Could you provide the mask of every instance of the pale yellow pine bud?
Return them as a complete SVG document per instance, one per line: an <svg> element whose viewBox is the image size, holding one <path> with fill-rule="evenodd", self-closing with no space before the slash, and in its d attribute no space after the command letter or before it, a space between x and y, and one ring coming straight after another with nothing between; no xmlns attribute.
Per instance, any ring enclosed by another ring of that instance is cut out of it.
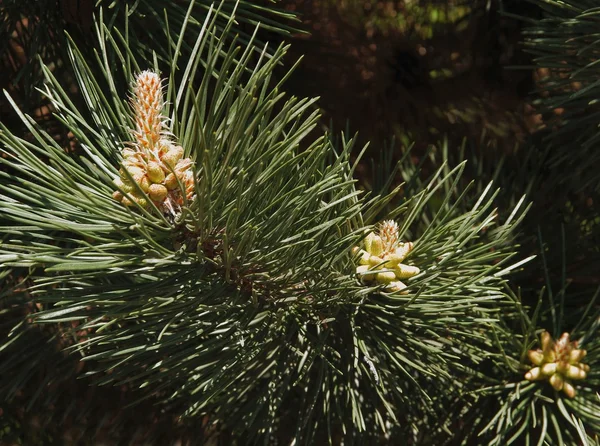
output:
<svg viewBox="0 0 600 446"><path fill-rule="evenodd" d="M542 364L543 360L543 353L539 350L529 350L528 352L528 356L531 362L536 365L538 366Z"/></svg>
<svg viewBox="0 0 600 446"><path fill-rule="evenodd" d="M558 391L562 390L564 383L564 379L561 374L556 373L550 377L549 381L553 388Z"/></svg>
<svg viewBox="0 0 600 446"><path fill-rule="evenodd" d="M573 385L566 381L563 383L563 387L562 389L565 394L570 398L574 398L576 394L576 393L575 389Z"/></svg>
<svg viewBox="0 0 600 446"><path fill-rule="evenodd" d="M395 274L398 279L404 279L412 277L420 273L420 269L418 267L401 264L398 264L394 269Z"/></svg>

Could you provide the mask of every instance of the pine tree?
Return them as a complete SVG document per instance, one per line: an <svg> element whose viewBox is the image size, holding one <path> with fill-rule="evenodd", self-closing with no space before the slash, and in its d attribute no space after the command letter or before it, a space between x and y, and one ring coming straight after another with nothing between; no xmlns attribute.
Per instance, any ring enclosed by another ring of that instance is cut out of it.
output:
<svg viewBox="0 0 600 446"><path fill-rule="evenodd" d="M4 281L0 297L3 339L0 345L0 399L6 402L2 439L27 444L172 443L179 439L191 444L511 444L597 444L600 431L598 313L597 288L570 284L564 229L558 244L532 228L540 224L536 192L541 184L563 189L565 182L551 180L559 153L552 142L540 150L539 140L517 153L535 165L536 175L500 167L484 175L491 158L465 161L466 151L432 147L417 164L409 150L390 166L394 148L381 148L382 158L369 191L355 179L367 147L356 147L355 138L321 130L316 99L290 97L277 67L295 65L285 57L289 47L262 44L261 27L236 36L236 16L253 25L262 20L253 14L269 12L248 2L224 2L211 8L192 3L174 20L155 14L160 31L151 47L142 38L133 12L99 10L93 44L67 39L63 47L77 85L77 97L53 68L41 64L44 81L41 91L65 132L74 136L74 150L67 150L7 94L21 125L0 125L0 278ZM21 411L34 415L41 435L27 433ZM162 8L156 1L139 2L139 17ZM571 213L585 240L599 225L582 228L578 213ZM526 277L544 277L545 291L538 282ZM84 398L72 395L83 388Z"/></svg>

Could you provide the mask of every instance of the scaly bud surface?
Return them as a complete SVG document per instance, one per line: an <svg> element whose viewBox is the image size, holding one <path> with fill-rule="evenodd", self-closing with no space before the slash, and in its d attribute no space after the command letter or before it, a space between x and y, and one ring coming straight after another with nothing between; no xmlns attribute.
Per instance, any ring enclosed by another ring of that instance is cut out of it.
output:
<svg viewBox="0 0 600 446"><path fill-rule="evenodd" d="M568 333L563 333L556 343L547 331L541 334L541 349L531 350L527 353L530 360L535 366L530 369L525 375L525 379L530 381L539 380L547 380L556 391L563 391L569 398L573 398L576 394L574 386L568 380L582 380L586 378L589 371L589 366L580 362L585 356L587 351L577 348L577 342L570 342Z"/></svg>
<svg viewBox="0 0 600 446"><path fill-rule="evenodd" d="M183 158L185 150L173 141L167 125L167 120L163 115L164 102L161 80L157 73L147 70L136 76L131 103L135 120L135 129L131 131L135 140L132 146L122 149L123 159L119 177L114 182L119 190L112 194L114 198L127 206L137 205L148 208L151 201L164 212L176 213L183 204L184 198L191 200L194 194L193 162L188 158Z"/></svg>
<svg viewBox="0 0 600 446"><path fill-rule="evenodd" d="M364 249L357 247L352 248L352 254L358 257L357 275L365 282L375 281L383 285L390 291L402 292L407 286L399 280L412 277L420 273L420 268L400 263L406 258L413 248L412 242L403 243L399 241L398 227L397 223L391 220L387 220L380 224L378 231L369 233L364 241Z"/></svg>

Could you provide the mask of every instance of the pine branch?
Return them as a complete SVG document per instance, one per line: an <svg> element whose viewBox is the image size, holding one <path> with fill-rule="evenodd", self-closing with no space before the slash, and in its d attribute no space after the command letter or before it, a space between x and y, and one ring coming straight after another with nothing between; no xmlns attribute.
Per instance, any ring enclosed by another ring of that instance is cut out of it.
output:
<svg viewBox="0 0 600 446"><path fill-rule="evenodd" d="M217 14L207 17L184 68L177 53L170 62L163 101L150 101L162 115L139 124L139 104L131 108L121 86L130 83L143 68L159 71L128 49L126 40L99 23L97 60L87 59L71 41L68 51L86 107L79 107L47 67L45 92L63 125L77 138L80 151L68 154L28 116L14 108L34 138L26 142L4 127L0 128L1 161L7 168L0 184L0 211L8 223L1 227L0 268L26 268L31 272L26 291L11 304L27 314L14 324L22 324L3 344L1 395L14 399L29 364L9 361L36 330L46 331L65 353L85 366L64 375L83 377L91 386L105 385L134 387L131 404L147 401L184 420L206 416L206 429L226 430L250 443L276 438L299 442L380 439L394 423L406 428L433 414L428 406L441 391L451 395L462 388L452 375L464 360L477 364L494 355L486 333L493 328L500 330L499 313L515 306L505 293L505 275L524 264L514 260L513 230L525 211L522 199L501 222L493 206L497 193L489 184L476 191L458 187L465 164L443 165L424 182L407 159L398 169L406 175L406 185L369 198L356 188L350 158L353 142L343 138L337 151L328 135L309 141L318 119L312 100L287 97L272 72L285 56L286 46L257 54L256 47L220 37ZM383 215L398 220L397 243L411 241L415 247L401 262L419 274L403 279L407 288L395 290L382 282L364 282L351 249L363 245ZM129 164L132 149L149 165L151 154L175 175L176 164L164 161L176 144L183 148L177 160L191 159L192 189L180 176L172 191L179 189L178 207L166 208ZM49 346L41 343L27 346L29 355L43 357ZM234 22L229 21L222 34L230 35ZM164 153L149 140L169 147ZM186 38L179 32L178 48ZM37 311L25 311L32 303Z"/></svg>

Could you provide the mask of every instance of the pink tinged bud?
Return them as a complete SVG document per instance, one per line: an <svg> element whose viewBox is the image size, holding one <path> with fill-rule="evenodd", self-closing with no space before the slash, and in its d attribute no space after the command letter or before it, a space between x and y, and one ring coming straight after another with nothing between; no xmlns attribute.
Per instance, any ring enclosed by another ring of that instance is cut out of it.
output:
<svg viewBox="0 0 600 446"><path fill-rule="evenodd" d="M569 357L569 361L572 365L573 364L580 362L586 355L586 350L580 349L575 349L570 352Z"/></svg>
<svg viewBox="0 0 600 446"><path fill-rule="evenodd" d="M562 389L565 394L570 398L574 398L576 394L576 392L574 386L568 382L565 381Z"/></svg>
<svg viewBox="0 0 600 446"><path fill-rule="evenodd" d="M541 366L541 373L546 376L549 376L555 374L557 370L557 364L555 363L547 363Z"/></svg>
<svg viewBox="0 0 600 446"><path fill-rule="evenodd" d="M166 187L160 184L152 184L149 188L148 193L149 197L155 202L159 202L163 201L166 197L168 193L168 191Z"/></svg>
<svg viewBox="0 0 600 446"><path fill-rule="evenodd" d="M172 172L165 177L164 183L168 190L172 190L176 189L179 185L177 178Z"/></svg>
<svg viewBox="0 0 600 446"><path fill-rule="evenodd" d="M552 375L549 380L550 383L554 389L558 391L562 390L562 389L564 385L564 381L563 376L557 373L557 374Z"/></svg>
<svg viewBox="0 0 600 446"><path fill-rule="evenodd" d="M394 269L395 275L396 275L398 279L404 279L412 277L420 273L420 269L418 267L401 264L398 264Z"/></svg>
<svg viewBox="0 0 600 446"><path fill-rule="evenodd" d="M540 366L543 362L543 353L539 350L529 350L528 353L529 360L534 364Z"/></svg>
<svg viewBox="0 0 600 446"><path fill-rule="evenodd" d="M169 150L162 158L162 162L164 163L166 167L166 172L170 172L172 168L173 170L177 164L179 160L177 157L177 153L173 153L175 152L173 150Z"/></svg>
<svg viewBox="0 0 600 446"><path fill-rule="evenodd" d="M525 374L525 379L529 380L530 381L538 380L544 378L539 367L535 367L531 369Z"/></svg>
<svg viewBox="0 0 600 446"><path fill-rule="evenodd" d="M586 378L587 374L586 372L578 367L573 365L569 365L566 374L567 377L572 379L581 380Z"/></svg>
<svg viewBox="0 0 600 446"><path fill-rule="evenodd" d="M183 178L184 176L188 174L193 164L193 163L190 158L187 158L179 160L175 166L174 170L176 174L179 178Z"/></svg>
<svg viewBox="0 0 600 446"><path fill-rule="evenodd" d="M387 271L389 272L385 272L377 273L376 279L379 283L388 284L393 282L396 281L396 275L392 272Z"/></svg>
<svg viewBox="0 0 600 446"><path fill-rule="evenodd" d="M123 195L121 192L117 191L114 191L112 195L115 200L120 202L122 201L124 196Z"/></svg>

